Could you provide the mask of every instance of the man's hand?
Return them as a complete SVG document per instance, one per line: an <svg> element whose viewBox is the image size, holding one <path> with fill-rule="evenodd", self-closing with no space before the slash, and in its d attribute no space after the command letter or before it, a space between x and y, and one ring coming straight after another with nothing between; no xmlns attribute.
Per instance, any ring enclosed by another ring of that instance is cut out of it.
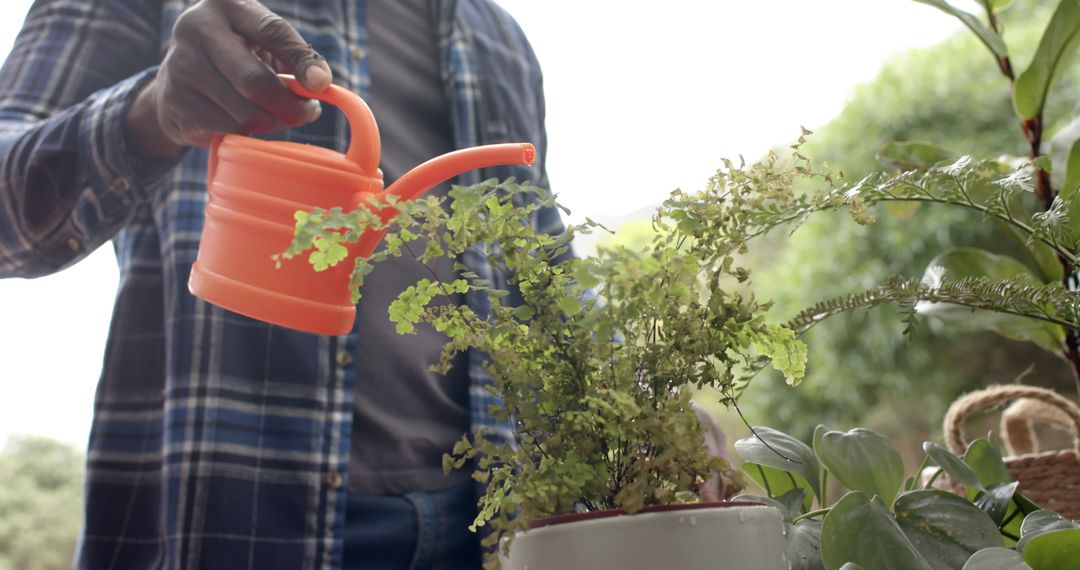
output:
<svg viewBox="0 0 1080 570"><path fill-rule="evenodd" d="M331 86L331 74L326 61L306 43L290 24L255 0L202 0L178 17L174 29L172 43L156 77L147 83L133 101L125 122L129 148L136 154L157 158L171 156L187 146L207 146L215 134L269 132L308 123L318 118L321 110L318 102L297 96L275 76L277 72L293 73L309 91L320 92Z"/></svg>

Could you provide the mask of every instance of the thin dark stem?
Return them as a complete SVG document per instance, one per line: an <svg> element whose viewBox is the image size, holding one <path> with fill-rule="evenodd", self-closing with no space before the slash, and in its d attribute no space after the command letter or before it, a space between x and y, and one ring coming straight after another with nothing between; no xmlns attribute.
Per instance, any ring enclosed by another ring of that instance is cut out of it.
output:
<svg viewBox="0 0 1080 570"><path fill-rule="evenodd" d="M733 397L727 395L727 399L736 410L741 420L750 431L755 438L759 441L768 449L772 451L777 455L790 462L798 464L802 464L802 462L798 460L789 457L774 448L758 434L754 428L750 424L745 417L737 403Z"/></svg>

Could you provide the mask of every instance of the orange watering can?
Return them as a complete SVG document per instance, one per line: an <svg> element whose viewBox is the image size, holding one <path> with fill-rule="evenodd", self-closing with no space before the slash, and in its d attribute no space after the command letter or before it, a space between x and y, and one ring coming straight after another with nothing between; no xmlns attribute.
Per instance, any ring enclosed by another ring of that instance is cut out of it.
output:
<svg viewBox="0 0 1080 570"><path fill-rule="evenodd" d="M374 117L363 99L336 85L321 93L307 91L291 76L280 77L299 96L325 101L342 109L351 126L351 142L346 154L306 144L262 140L237 134L216 138L211 146L208 173L208 200L199 251L189 279L189 290L196 296L221 307L269 323L320 334L339 335L351 331L357 310L351 301L349 287L352 265L346 262L318 273L307 263L287 263L278 268L272 257L286 248L294 236L294 212L340 207L348 211L367 205L370 198L394 195L405 201L419 197L438 184L467 171L496 165L533 164L536 149L529 143L488 145L455 151L428 161L400 177L391 187L384 190L380 161L380 139ZM370 256L385 233L369 231L357 243L350 246L348 259ZM385 221L398 213L391 210L380 212Z"/></svg>

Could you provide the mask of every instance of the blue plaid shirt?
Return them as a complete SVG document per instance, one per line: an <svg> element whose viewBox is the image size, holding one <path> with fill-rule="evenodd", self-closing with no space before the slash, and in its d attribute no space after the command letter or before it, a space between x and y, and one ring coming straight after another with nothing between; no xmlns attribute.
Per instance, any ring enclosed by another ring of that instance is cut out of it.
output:
<svg viewBox="0 0 1080 570"><path fill-rule="evenodd" d="M196 0L37 0L0 75L0 277L33 277L60 271L111 239L120 265L119 289L96 401L86 477L86 517L76 567L102 569L186 568L315 569L340 567L355 372L350 364L361 337L355 332L337 338L303 333L243 318L190 296L186 284L203 225L207 153L197 148L168 163L138 160L125 147L123 119L134 94L156 71L177 16ZM506 13L487 0L432 0L432 15L439 31L442 67L456 147L515 141L531 141L540 148L540 168L499 167L461 177L459 184L512 176L546 186L544 108L539 67L522 31ZM369 89L364 0L262 0L272 10L286 18L328 60L337 83L363 96ZM478 354L471 354L469 367L473 431L485 428L494 438L511 435L488 414L494 401ZM317 123L280 136L344 151L348 127L340 113L328 109ZM499 279L476 250L461 260L481 277ZM538 228L557 233L563 228L556 212L544 210L535 221ZM486 297L477 294L466 300L480 315L488 312Z"/></svg>

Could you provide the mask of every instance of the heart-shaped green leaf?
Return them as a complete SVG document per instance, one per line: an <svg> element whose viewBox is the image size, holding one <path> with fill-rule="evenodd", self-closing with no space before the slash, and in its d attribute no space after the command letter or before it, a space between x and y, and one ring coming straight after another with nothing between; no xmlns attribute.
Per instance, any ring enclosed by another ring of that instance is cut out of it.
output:
<svg viewBox="0 0 1080 570"><path fill-rule="evenodd" d="M1075 0L1062 0L1059 4L1044 32L1036 52L1028 68L1018 76L1014 85L1014 107L1020 116L1027 119L1041 116L1049 92L1075 48L1080 37L1080 4Z"/></svg>
<svg viewBox="0 0 1080 570"><path fill-rule="evenodd" d="M1016 491L1018 484L1016 481L1009 483L1000 483L988 486L985 492L979 493L974 504L991 518L996 525L1002 524L1013 505L1013 497Z"/></svg>
<svg viewBox="0 0 1080 570"><path fill-rule="evenodd" d="M957 18L977 36L998 59L1007 56L1007 50L1004 42L998 34L982 23L980 19L971 13L957 9L944 0L915 0L915 1L935 7Z"/></svg>
<svg viewBox="0 0 1080 570"><path fill-rule="evenodd" d="M955 304L922 302L917 305L918 312L937 319L958 330L971 331L989 330L1015 340L1030 341L1051 352L1059 353L1064 334L1062 327L1034 319L986 310L975 310ZM984 277L994 280L1002 280L1017 277L1027 278L1033 285L1041 283L1026 265L1011 257L995 254L976 248L965 247L952 249L943 253L930 262L924 275L924 282L931 284L939 282L943 279L956 280L968 277Z"/></svg>
<svg viewBox="0 0 1080 570"><path fill-rule="evenodd" d="M1016 551L1023 551L1027 545L1034 537L1047 532L1068 529L1080 528L1080 524L1052 511L1040 510L1026 516L1020 528L1021 538L1016 547Z"/></svg>
<svg viewBox="0 0 1080 570"><path fill-rule="evenodd" d="M813 493L812 497L820 497L819 464L811 448L804 443L785 433L768 427L759 426L752 429L759 437L749 437L738 440L734 446L735 452L748 462L801 476ZM781 492L769 489L770 496L776 497L796 487L790 485ZM755 475L752 471L747 470L751 477Z"/></svg>
<svg viewBox="0 0 1080 570"><path fill-rule="evenodd" d="M988 487L995 484L1012 482L1012 479L999 452L990 443L987 439L977 439L969 444L964 456L964 461L975 471L983 487Z"/></svg>
<svg viewBox="0 0 1080 570"><path fill-rule="evenodd" d="M1000 545L1001 541L997 526L984 512L959 496L941 490L922 490L902 494L898 497L894 506L896 520L908 539L935 570L950 570L960 567L976 552L982 549Z"/></svg>
<svg viewBox="0 0 1080 570"><path fill-rule="evenodd" d="M821 533L822 525L821 521L804 519L792 526L788 526L787 543L787 554L793 570L824 570L824 565L821 555Z"/></svg>
<svg viewBox="0 0 1080 570"><path fill-rule="evenodd" d="M805 501L808 496L809 490L803 486L789 491L778 497L766 497L749 494L740 494L732 498L733 501L754 502L760 502L776 508L784 514L785 520L789 521L797 517L806 512L806 508ZM778 474L783 472L776 471Z"/></svg>
<svg viewBox="0 0 1080 570"><path fill-rule="evenodd" d="M754 463L743 463L743 470L756 483L783 509L783 505L777 497L785 496L795 490L802 489L807 492L802 511L808 511L812 506L812 494L808 483L802 475Z"/></svg>
<svg viewBox="0 0 1080 570"><path fill-rule="evenodd" d="M818 452L822 462L831 473L844 485L849 489L879 496L888 504L892 503L903 481L904 475L904 468L901 456L882 436L870 430L858 428L846 432L830 431L822 435Z"/></svg>
<svg viewBox="0 0 1080 570"><path fill-rule="evenodd" d="M1017 552L1011 549L1001 547L985 548L977 552L965 563L962 570L1032 570L1030 566L1024 563L1022 556Z"/></svg>
<svg viewBox="0 0 1080 570"><path fill-rule="evenodd" d="M1027 543L1022 553L1025 562L1037 570L1075 570L1080 562L1080 528L1074 528L1047 532L1036 535Z"/></svg>
<svg viewBox="0 0 1080 570"><path fill-rule="evenodd" d="M835 570L850 562L869 568L887 568L901 570L928 570L930 566L909 541L881 499L859 491L851 491L834 506L823 522L821 537L821 551L825 569Z"/></svg>
<svg viewBox="0 0 1080 570"><path fill-rule="evenodd" d="M923 447L928 456L952 479L969 487L983 488L974 470L960 459L945 448L933 442L924 442Z"/></svg>

